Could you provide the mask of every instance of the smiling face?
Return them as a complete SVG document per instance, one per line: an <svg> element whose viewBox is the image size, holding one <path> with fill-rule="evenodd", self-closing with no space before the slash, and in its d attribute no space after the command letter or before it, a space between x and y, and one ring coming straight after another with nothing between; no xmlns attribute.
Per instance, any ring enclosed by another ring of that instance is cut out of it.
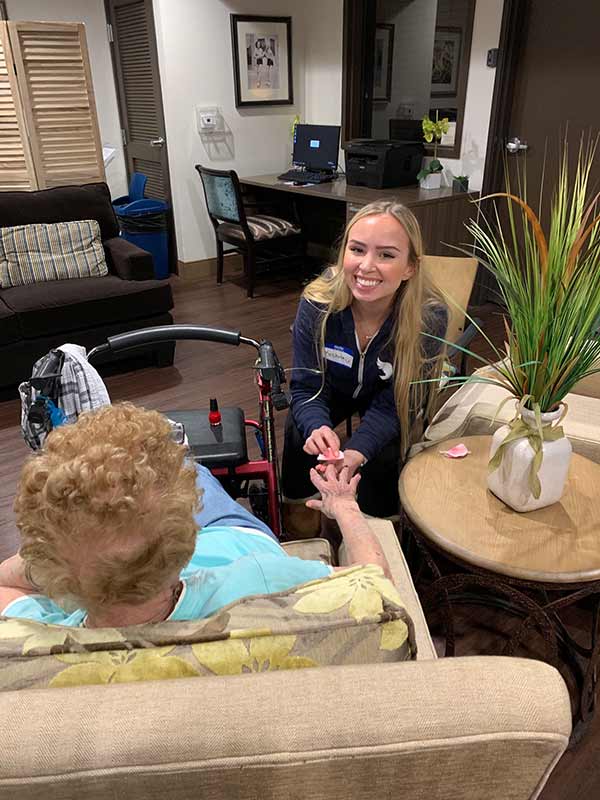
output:
<svg viewBox="0 0 600 800"><path fill-rule="evenodd" d="M391 214L373 214L360 219L350 228L343 259L343 269L346 282L353 296L353 301L370 309L380 311L391 304L396 293L402 283L414 275L415 266L411 259L411 247L409 238L403 226Z"/></svg>

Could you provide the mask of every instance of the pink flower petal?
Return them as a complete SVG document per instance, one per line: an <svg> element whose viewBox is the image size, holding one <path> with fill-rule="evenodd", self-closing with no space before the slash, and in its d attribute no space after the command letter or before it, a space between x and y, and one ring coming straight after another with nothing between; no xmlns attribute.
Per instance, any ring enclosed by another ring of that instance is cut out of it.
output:
<svg viewBox="0 0 600 800"><path fill-rule="evenodd" d="M333 457L329 457L324 454L320 454L316 457L318 461L325 461L331 463L337 461L344 460L344 456L342 452L338 450L338 455L334 455Z"/></svg>
<svg viewBox="0 0 600 800"><path fill-rule="evenodd" d="M439 452L449 458L462 458L471 453L464 444L460 443L446 451L441 451Z"/></svg>

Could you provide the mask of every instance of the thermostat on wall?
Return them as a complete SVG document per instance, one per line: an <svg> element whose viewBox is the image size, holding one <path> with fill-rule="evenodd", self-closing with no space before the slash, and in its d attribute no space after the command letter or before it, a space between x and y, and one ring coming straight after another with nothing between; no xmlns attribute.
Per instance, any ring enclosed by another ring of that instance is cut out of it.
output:
<svg viewBox="0 0 600 800"><path fill-rule="evenodd" d="M214 107L197 107L196 111L197 119L197 127L199 132L203 134L223 132L223 118L218 108Z"/></svg>

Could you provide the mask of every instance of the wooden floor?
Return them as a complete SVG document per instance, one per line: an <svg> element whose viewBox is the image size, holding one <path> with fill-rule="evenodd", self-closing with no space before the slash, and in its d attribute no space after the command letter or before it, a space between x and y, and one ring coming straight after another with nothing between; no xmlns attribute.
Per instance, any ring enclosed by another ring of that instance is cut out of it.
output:
<svg viewBox="0 0 600 800"><path fill-rule="evenodd" d="M149 367L104 377L113 402L125 400L161 410L208 407L209 397L217 396L221 405L240 405L251 417L255 413L257 397L253 381L253 349L205 343L183 342L178 344L174 367L160 369ZM218 288L213 277L199 271L173 281L176 321L241 330L243 334L256 338L270 338L284 366L291 366L291 338L289 328L294 316L300 289L298 281L290 278L264 279L259 283L256 299L247 301L238 272L228 263L226 269L227 282ZM21 466L29 451L22 439L19 424L19 405L12 391L0 403L0 560L14 553L19 548L12 509L15 488ZM575 750L567 752L555 770L541 796L542 800L584 800L600 798L600 712L585 739ZM461 611L457 649L460 654L491 652L504 632L506 620L493 612L472 608ZM498 310L493 306L476 311L492 339L501 342L502 324ZM485 353L488 346L480 336L473 342L473 349ZM279 413L277 422L280 443L285 413Z"/></svg>

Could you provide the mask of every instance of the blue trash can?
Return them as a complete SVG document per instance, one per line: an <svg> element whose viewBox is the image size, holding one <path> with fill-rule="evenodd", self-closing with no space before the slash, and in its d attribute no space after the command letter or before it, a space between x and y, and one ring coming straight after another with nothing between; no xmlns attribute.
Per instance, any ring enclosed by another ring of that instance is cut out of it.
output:
<svg viewBox="0 0 600 800"><path fill-rule="evenodd" d="M122 237L152 254L154 263L154 271L156 279L166 279L169 274L168 247L167 214L169 207L165 201L150 199L141 199L127 203L114 205L119 222Z"/></svg>
<svg viewBox="0 0 600 800"><path fill-rule="evenodd" d="M130 181L127 195L119 197L112 201L113 206L116 212L119 213L119 207L126 205L133 201L143 199L145 198L145 189L148 178L143 173L133 172Z"/></svg>

